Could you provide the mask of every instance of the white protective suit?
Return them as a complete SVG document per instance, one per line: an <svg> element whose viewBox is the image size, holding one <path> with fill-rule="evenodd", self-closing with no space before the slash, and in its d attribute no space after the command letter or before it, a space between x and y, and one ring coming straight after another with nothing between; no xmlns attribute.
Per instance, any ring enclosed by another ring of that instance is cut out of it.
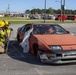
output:
<svg viewBox="0 0 76 75"><path fill-rule="evenodd" d="M29 40L30 34L33 30L33 28L31 29L26 32L25 33L24 38L22 42L19 44L21 45L23 49L23 53L28 53L29 51Z"/></svg>

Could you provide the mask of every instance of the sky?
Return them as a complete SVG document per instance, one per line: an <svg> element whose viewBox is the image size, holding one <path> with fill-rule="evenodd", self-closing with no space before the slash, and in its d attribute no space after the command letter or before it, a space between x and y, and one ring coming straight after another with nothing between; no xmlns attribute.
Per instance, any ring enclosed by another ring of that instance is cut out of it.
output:
<svg viewBox="0 0 76 75"><path fill-rule="evenodd" d="M45 0L0 0L0 11L8 11L6 10L17 12L24 12L28 9L31 10L35 8L44 9L44 6ZM51 7L54 9L60 9L61 1L62 0L46 0L46 7L47 9ZM65 5L66 9L69 9L76 10L76 0L65 0ZM9 7L9 8L8 9L8 7Z"/></svg>

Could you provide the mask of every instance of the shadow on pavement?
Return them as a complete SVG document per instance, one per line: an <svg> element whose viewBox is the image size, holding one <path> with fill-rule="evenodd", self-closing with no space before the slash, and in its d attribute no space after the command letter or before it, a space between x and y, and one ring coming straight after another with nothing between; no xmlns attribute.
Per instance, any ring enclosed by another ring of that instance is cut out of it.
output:
<svg viewBox="0 0 76 75"><path fill-rule="evenodd" d="M48 65L53 66L62 66L66 65L64 66L69 65L76 65L76 63L72 63L60 64L51 64L41 63L39 59L35 56L30 53L26 54L22 52L23 49L22 48L17 41L15 41L11 40L9 43L7 54L9 56L13 59L20 61L25 62L32 64L39 65L50 66Z"/></svg>
<svg viewBox="0 0 76 75"><path fill-rule="evenodd" d="M17 41L15 41L11 40L9 43L7 54L7 55L16 60L18 60L24 62L30 63L31 64L42 65L44 64L40 62L37 57L33 55L30 53L26 54L22 52L22 48Z"/></svg>

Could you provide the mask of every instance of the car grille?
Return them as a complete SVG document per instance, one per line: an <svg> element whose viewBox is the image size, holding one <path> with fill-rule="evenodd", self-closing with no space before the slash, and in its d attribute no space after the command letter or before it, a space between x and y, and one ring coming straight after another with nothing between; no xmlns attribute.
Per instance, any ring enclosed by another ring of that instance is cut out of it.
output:
<svg viewBox="0 0 76 75"><path fill-rule="evenodd" d="M76 58L76 51L71 51L69 52L64 52L60 54L56 54L57 59L58 58L65 59Z"/></svg>

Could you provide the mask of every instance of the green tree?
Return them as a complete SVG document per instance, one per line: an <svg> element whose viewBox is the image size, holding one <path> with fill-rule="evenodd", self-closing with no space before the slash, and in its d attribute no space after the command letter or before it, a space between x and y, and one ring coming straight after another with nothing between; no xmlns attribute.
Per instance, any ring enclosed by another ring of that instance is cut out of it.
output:
<svg viewBox="0 0 76 75"><path fill-rule="evenodd" d="M67 9L66 11L65 9L65 13L68 14L72 14L72 10Z"/></svg>
<svg viewBox="0 0 76 75"><path fill-rule="evenodd" d="M45 13L45 9L41 9L37 8L38 9L26 10L25 13L30 14L28 13L34 14L39 13L37 14L41 14ZM61 9L56 10L51 8L51 7L47 9L46 10L46 14L61 14ZM66 9L65 12L65 14L76 14L76 10L74 10Z"/></svg>
<svg viewBox="0 0 76 75"><path fill-rule="evenodd" d="M76 10L74 10L74 14L76 15Z"/></svg>
<svg viewBox="0 0 76 75"><path fill-rule="evenodd" d="M25 12L27 14L31 13L29 12L31 11L27 9Z"/></svg>
<svg viewBox="0 0 76 75"><path fill-rule="evenodd" d="M54 12L57 14L61 14L61 10L59 9Z"/></svg>
<svg viewBox="0 0 76 75"><path fill-rule="evenodd" d="M54 9L51 8L51 7L45 11L47 12L45 13L50 14L54 14Z"/></svg>

